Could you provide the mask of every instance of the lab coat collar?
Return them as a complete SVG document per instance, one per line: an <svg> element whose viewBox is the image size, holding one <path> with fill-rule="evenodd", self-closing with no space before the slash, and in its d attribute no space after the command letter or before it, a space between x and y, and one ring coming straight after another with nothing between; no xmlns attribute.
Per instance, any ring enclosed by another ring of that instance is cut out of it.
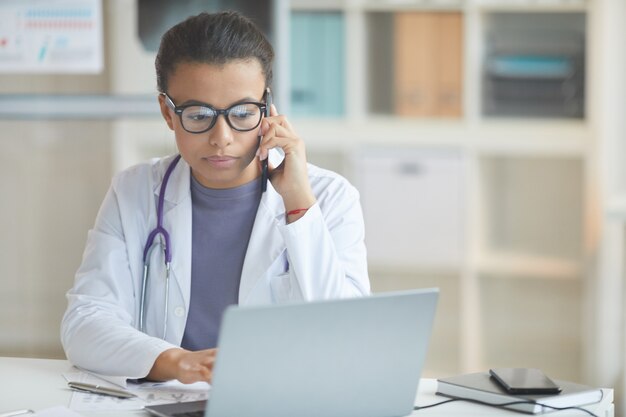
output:
<svg viewBox="0 0 626 417"><path fill-rule="evenodd" d="M190 198L190 168L186 161L181 157L170 177L166 187L164 199L168 202L177 205L187 198ZM153 190L155 195L158 196L161 188L165 173L170 165L177 155L176 154L162 159L156 163L159 165L156 171L157 178ZM167 205L163 210L168 211Z"/></svg>
<svg viewBox="0 0 626 417"><path fill-rule="evenodd" d="M251 292L276 259L282 254L286 247L285 241L279 229L280 221L284 221L284 206L283 199L268 180L267 189L261 199L248 245L241 276L239 295L239 304L246 304Z"/></svg>
<svg viewBox="0 0 626 417"><path fill-rule="evenodd" d="M189 307L191 281L192 207L190 187L190 169L188 164L181 158L171 175L166 188L165 195L166 203L164 209L164 225L170 234L172 245L172 273L185 300L186 308ZM244 303L255 286L273 263L286 248L284 239L279 229L280 222L284 220L284 204L281 196L268 180L267 189L262 196L256 215L245 258L241 278L239 296L239 302ZM164 174L176 155L161 159L158 163L159 181L155 181L154 194L158 196ZM272 160L272 164L276 163L280 160Z"/></svg>

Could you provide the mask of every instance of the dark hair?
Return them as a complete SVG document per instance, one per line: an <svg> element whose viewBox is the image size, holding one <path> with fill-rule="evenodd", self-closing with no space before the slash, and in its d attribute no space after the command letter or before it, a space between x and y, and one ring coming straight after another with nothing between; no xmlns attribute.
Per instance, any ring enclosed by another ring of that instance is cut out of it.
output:
<svg viewBox="0 0 626 417"><path fill-rule="evenodd" d="M273 48L265 36L253 22L238 12L228 11L211 14L203 13L191 17L172 27L162 36L160 46L156 57L155 64L157 79L157 87L160 92L167 92L168 84L168 79L175 69L176 65L183 62L195 62L219 65L223 65L232 60L243 60L255 58L259 61L265 78L266 86L270 86L272 81L272 66L274 55Z"/></svg>

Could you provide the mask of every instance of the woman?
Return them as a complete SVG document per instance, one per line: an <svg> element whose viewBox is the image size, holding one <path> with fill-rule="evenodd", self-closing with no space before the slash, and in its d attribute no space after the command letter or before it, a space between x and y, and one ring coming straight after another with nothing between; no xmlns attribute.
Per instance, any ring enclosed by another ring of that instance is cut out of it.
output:
<svg viewBox="0 0 626 417"><path fill-rule="evenodd" d="M161 114L174 135L180 154L136 166L115 176L88 238L84 255L72 289L68 293L68 307L62 322L61 335L66 355L75 365L103 374L159 380L177 379L183 382L210 381L222 312L230 304L250 305L368 295L369 291L363 224L358 192L341 176L306 163L305 144L294 131L286 117L271 106L269 117L264 117L272 75L273 49L261 32L244 16L231 12L193 16L170 29L162 39L155 63ZM262 189L262 163L280 147L285 157L278 165L270 164L267 192ZM155 245L145 243L153 236ZM144 264L149 266L144 280Z"/></svg>

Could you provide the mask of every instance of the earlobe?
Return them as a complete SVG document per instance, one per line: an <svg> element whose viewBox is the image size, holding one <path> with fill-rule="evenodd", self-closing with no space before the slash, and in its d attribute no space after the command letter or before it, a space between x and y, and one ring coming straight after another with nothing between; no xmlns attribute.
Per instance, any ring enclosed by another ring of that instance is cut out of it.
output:
<svg viewBox="0 0 626 417"><path fill-rule="evenodd" d="M158 98L161 113L168 126L171 130L175 130L174 129L172 114L169 107L165 102L163 95L159 95Z"/></svg>

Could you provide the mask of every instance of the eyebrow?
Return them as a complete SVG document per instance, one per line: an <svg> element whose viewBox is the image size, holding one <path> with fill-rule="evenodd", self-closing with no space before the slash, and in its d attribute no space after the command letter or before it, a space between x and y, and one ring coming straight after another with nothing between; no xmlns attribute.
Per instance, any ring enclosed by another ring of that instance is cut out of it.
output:
<svg viewBox="0 0 626 417"><path fill-rule="evenodd" d="M214 105L204 102L198 100L190 99L176 106L182 106L195 105L206 106L214 108L216 108ZM257 100L251 97L245 97L232 103L225 108L229 108L238 104L245 102L262 102L262 100Z"/></svg>

